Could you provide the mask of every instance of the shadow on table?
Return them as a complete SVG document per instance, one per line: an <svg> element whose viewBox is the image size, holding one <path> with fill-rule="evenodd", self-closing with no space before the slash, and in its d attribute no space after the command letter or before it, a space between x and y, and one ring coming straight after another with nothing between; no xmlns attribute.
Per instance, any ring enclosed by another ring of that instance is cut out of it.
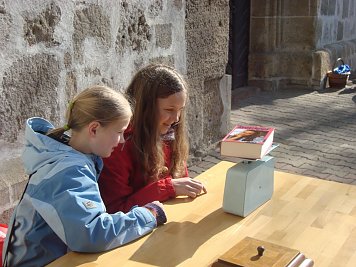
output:
<svg viewBox="0 0 356 267"><path fill-rule="evenodd" d="M221 208L216 210L196 223L188 221L182 222L170 222L154 231L140 248L134 253L130 259L131 260L156 266L172 267L178 265L193 256L199 247L215 235L244 219L241 217L225 213ZM167 239L173 241L167 246ZM158 254L150 255L152 251L156 251ZM169 254L169 257L165 256Z"/></svg>
<svg viewBox="0 0 356 267"><path fill-rule="evenodd" d="M164 202L164 205L175 205L181 203L189 203L193 201L197 198L204 196L206 193L203 192L200 194L195 198L188 197L186 196L179 196L173 199L175 200L171 201L168 201Z"/></svg>

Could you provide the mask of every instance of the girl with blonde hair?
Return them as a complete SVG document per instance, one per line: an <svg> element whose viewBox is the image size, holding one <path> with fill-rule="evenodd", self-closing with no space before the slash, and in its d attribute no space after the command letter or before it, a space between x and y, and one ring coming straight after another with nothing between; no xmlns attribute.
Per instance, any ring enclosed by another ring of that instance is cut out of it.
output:
<svg viewBox="0 0 356 267"><path fill-rule="evenodd" d="M25 133L26 145L23 155L24 166L30 178L23 195L12 216L4 248L4 266L43 266L63 255L69 251L86 252L99 252L109 250L132 241L150 232L159 224L163 224L166 220L162 205L158 202L149 203L144 207L135 207L125 214L121 212L108 214L99 192L97 181L103 165L101 157L108 157L117 145L124 142L123 133L127 127L132 115L130 104L122 94L104 86L94 86L83 91L76 96L70 104L67 113L67 124L62 127L55 129L49 122L42 118L31 118L27 120ZM64 133L71 129L71 136Z"/></svg>

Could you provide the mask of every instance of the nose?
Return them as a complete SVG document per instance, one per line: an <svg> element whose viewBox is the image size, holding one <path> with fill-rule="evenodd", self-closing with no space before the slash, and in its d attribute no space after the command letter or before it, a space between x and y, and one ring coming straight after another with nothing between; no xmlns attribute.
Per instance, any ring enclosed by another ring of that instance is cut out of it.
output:
<svg viewBox="0 0 356 267"><path fill-rule="evenodd" d="M175 111L177 112L173 112L172 117L173 122L179 122L181 113L181 111Z"/></svg>

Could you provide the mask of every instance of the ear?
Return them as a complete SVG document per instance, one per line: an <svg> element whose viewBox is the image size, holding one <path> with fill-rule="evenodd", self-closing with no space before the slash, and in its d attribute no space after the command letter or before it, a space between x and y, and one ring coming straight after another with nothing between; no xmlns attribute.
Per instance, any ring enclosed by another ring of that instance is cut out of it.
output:
<svg viewBox="0 0 356 267"><path fill-rule="evenodd" d="M89 122L88 128L89 136L91 137L95 137L97 133L97 129L100 127L100 123L98 121L94 121L90 123Z"/></svg>

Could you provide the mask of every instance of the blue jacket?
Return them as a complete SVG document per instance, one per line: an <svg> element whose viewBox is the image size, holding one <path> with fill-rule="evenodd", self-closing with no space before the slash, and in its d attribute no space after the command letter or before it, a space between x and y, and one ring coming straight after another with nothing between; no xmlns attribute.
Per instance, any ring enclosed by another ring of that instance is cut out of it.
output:
<svg viewBox="0 0 356 267"><path fill-rule="evenodd" d="M118 212L114 214L107 213L98 188L97 180L103 164L101 159L94 155L84 154L75 150L69 146L40 133L45 133L53 127L49 122L41 118L32 118L27 120L25 135L26 144L23 157L26 173L32 175L23 198L15 210L9 225L16 219L7 262L9 266L42 266L49 263L70 251L85 252L99 252L109 250L134 240L152 231L156 226L155 217L146 208L134 207L127 213ZM3 256L9 241L7 236L3 250Z"/></svg>

